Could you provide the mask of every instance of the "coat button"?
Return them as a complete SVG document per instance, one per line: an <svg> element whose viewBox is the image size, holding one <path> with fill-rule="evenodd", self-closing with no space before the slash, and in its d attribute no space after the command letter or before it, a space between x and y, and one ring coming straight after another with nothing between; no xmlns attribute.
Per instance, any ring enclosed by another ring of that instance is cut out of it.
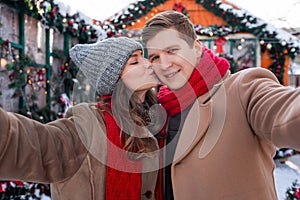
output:
<svg viewBox="0 0 300 200"><path fill-rule="evenodd" d="M149 191L149 190L145 193L144 194L146 197L147 198L149 199L152 198L152 191Z"/></svg>

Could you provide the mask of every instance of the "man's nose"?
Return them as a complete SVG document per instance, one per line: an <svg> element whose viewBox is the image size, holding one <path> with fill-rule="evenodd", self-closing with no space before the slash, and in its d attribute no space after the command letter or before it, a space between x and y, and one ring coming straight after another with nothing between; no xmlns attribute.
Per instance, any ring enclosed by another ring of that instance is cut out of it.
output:
<svg viewBox="0 0 300 200"><path fill-rule="evenodd" d="M161 56L160 59L160 68L164 69L168 69L172 64L172 63L171 59L167 56Z"/></svg>

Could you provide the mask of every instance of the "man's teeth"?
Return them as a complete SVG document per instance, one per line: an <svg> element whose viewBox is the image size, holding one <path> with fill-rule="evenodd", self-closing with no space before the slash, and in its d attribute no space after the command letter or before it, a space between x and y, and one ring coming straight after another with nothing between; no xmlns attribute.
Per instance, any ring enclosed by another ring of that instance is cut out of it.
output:
<svg viewBox="0 0 300 200"><path fill-rule="evenodd" d="M176 72L166 75L166 78L170 78L174 76L177 72Z"/></svg>

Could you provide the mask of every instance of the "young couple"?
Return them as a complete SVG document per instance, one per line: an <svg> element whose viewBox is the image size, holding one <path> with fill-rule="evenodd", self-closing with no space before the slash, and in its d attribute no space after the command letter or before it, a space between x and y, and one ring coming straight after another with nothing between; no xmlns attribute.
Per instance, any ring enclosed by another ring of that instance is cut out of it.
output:
<svg viewBox="0 0 300 200"><path fill-rule="evenodd" d="M230 200L251 199L277 200L273 176L275 147L287 147L300 150L300 90L280 85L273 74L267 70L260 68L244 70L235 74L230 74L229 64L226 60L215 55L198 41L192 24L186 16L174 11L166 11L155 16L146 23L142 33L142 39L148 51L149 61L143 57L143 48L138 42L124 37L107 39L94 44L77 44L70 51L71 58L102 97L102 101L94 104L82 103L69 109L66 117L46 124L42 124L19 115L0 110L0 180L16 179L51 184L52 199L185 199L226 199ZM156 95L151 88L159 86L159 80L163 85Z"/></svg>

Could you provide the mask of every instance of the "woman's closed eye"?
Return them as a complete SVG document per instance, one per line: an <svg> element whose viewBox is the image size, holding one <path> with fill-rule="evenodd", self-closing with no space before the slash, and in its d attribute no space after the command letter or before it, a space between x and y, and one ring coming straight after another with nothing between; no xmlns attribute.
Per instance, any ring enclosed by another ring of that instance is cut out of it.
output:
<svg viewBox="0 0 300 200"><path fill-rule="evenodd" d="M137 60L135 61L133 61L128 64L130 65L135 65L139 63Z"/></svg>

